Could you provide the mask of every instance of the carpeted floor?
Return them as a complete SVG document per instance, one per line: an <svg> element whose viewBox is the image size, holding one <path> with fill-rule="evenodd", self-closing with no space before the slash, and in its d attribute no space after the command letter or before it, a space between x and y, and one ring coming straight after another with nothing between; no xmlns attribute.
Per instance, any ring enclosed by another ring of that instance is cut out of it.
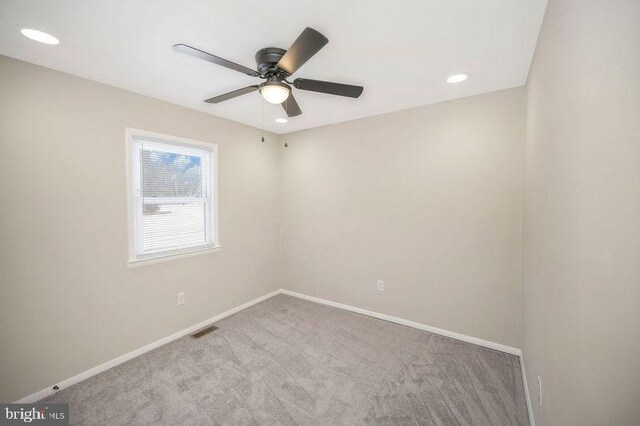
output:
<svg viewBox="0 0 640 426"><path fill-rule="evenodd" d="M380 320L283 295L279 295L216 323L219 329L198 339L185 337L61 391L43 402L70 402L70 424L113 425L136 424L179 425L236 424L241 425L310 424L333 425L380 424L393 425L527 425L528 419L519 360L514 356Z"/></svg>

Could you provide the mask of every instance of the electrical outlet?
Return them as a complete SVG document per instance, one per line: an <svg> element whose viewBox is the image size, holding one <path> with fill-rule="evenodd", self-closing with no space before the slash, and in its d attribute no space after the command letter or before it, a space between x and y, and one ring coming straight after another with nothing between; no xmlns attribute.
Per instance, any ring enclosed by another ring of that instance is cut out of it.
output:
<svg viewBox="0 0 640 426"><path fill-rule="evenodd" d="M542 386L541 377L539 376L537 376L538 386L538 398L539 406L541 406L543 405L542 400Z"/></svg>
<svg viewBox="0 0 640 426"><path fill-rule="evenodd" d="M384 281L380 280L378 280L377 283L377 289L380 291L384 291Z"/></svg>
<svg viewBox="0 0 640 426"><path fill-rule="evenodd" d="M185 293L183 292L181 292L177 294L177 304L178 306L184 304L186 300L185 299Z"/></svg>

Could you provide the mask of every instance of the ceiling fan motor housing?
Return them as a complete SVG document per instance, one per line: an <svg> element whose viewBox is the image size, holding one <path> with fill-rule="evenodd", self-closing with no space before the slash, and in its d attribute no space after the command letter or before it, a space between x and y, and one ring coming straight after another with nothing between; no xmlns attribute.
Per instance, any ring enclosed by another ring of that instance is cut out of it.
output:
<svg viewBox="0 0 640 426"><path fill-rule="evenodd" d="M256 53L255 58L257 65L258 72L263 76L276 71L276 65L284 55L287 51L284 49L272 47L268 47L260 50Z"/></svg>

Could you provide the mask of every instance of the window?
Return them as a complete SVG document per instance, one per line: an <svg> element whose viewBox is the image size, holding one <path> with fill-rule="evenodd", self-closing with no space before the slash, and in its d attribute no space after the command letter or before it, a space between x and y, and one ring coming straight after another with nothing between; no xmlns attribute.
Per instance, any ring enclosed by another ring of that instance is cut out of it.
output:
<svg viewBox="0 0 640 426"><path fill-rule="evenodd" d="M217 158L217 149L216 145L131 129L127 129L130 204L130 263L170 256L182 256L218 248L217 209L217 176L216 172Z"/></svg>

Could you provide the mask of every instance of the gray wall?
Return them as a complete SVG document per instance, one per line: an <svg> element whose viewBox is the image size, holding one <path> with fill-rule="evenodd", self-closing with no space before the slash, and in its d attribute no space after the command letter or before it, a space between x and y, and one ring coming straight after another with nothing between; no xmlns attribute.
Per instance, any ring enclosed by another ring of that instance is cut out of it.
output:
<svg viewBox="0 0 640 426"><path fill-rule="evenodd" d="M551 0L548 7L528 83L528 144L527 148L523 309L524 358L538 425L637 425L640 421L640 76L640 2L636 0L597 1L593 0ZM543 407L537 407L537 375L543 376Z"/></svg>
<svg viewBox="0 0 640 426"><path fill-rule="evenodd" d="M292 290L408 319L433 326L520 348L522 216L522 195L525 137L525 89L517 88L296 133L283 137L289 144L282 157L283 220L283 284ZM376 291L377 279L385 280L385 292Z"/></svg>
<svg viewBox="0 0 640 426"><path fill-rule="evenodd" d="M12 401L279 288L279 247L276 226L278 206L278 144L270 134L266 143L260 144L257 130L174 105L0 56L0 271L2 295L0 299L0 401ZM126 126L219 144L220 237L223 249L219 252L127 270L127 198L124 130ZM186 291L187 304L176 307L176 292Z"/></svg>

